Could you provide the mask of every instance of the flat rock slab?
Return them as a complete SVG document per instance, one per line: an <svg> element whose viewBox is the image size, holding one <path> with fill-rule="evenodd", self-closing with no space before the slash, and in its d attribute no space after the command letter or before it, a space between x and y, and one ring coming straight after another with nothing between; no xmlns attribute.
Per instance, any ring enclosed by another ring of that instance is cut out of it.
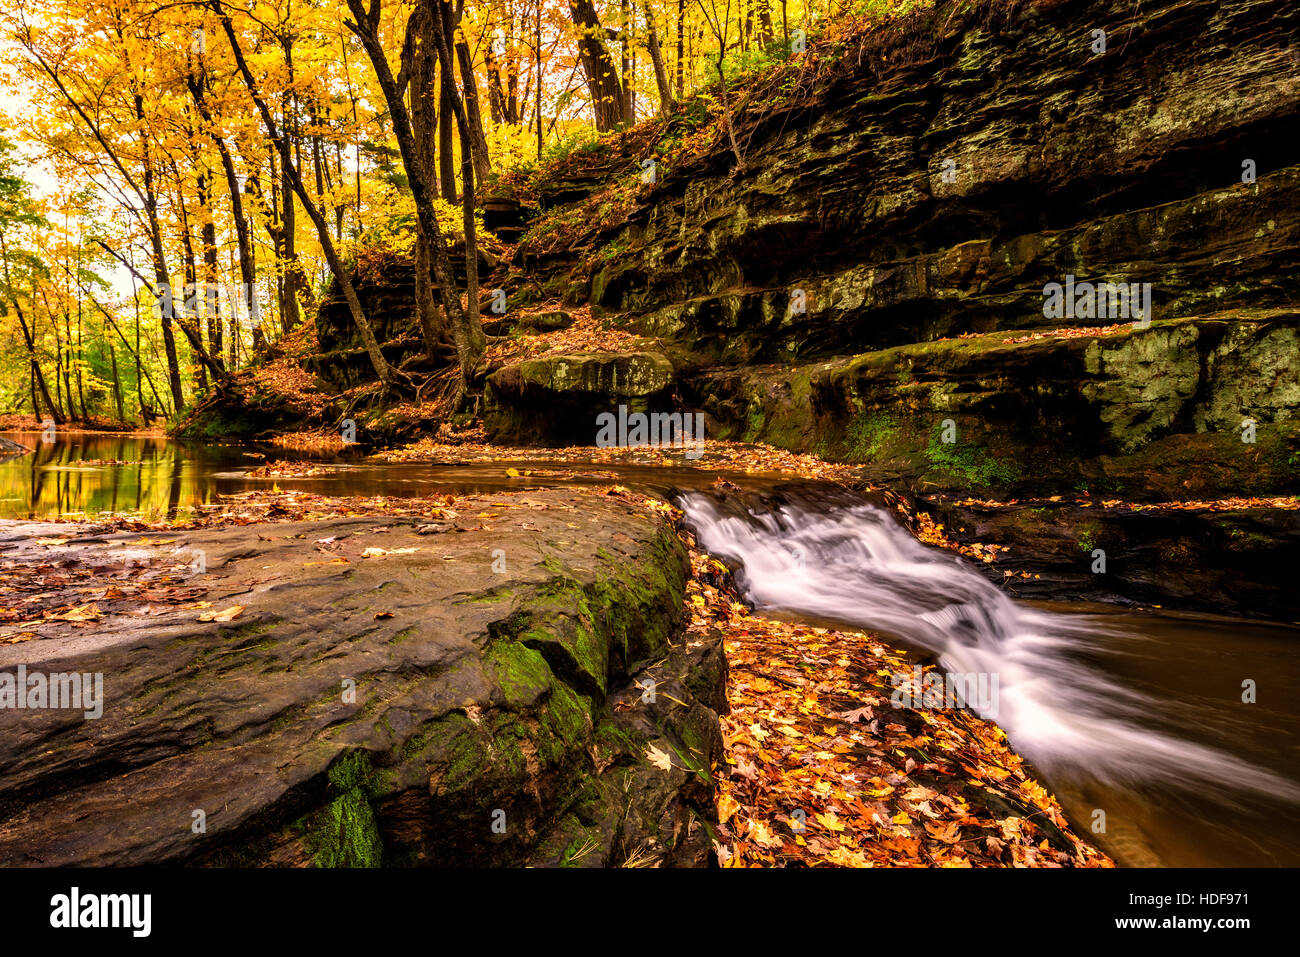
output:
<svg viewBox="0 0 1300 957"><path fill-rule="evenodd" d="M193 561L211 607L173 607L154 615L108 614L97 623L55 622L33 640L0 646L0 693L26 675L26 703L34 703L32 682L58 675L102 676L101 716L86 717L86 707L0 707L0 865L103 865L179 863L368 865L373 864L566 863L580 844L592 861L614 864L633 852L670 863L702 863L707 859L712 761L721 745L716 712L723 700L720 641L688 651L675 641L689 565L672 526L654 512L611 495L557 490L474 498L446 523L396 516L265 523L142 536L139 532L97 535L86 526L2 523L0 537L5 559L115 565L132 555L147 569L150 550ZM637 803L605 786L619 771L642 782ZM686 755L662 770L644 759L655 742L661 752ZM657 683L679 703L642 693L645 681ZM244 609L229 621L198 621L198 617L236 608Z"/></svg>

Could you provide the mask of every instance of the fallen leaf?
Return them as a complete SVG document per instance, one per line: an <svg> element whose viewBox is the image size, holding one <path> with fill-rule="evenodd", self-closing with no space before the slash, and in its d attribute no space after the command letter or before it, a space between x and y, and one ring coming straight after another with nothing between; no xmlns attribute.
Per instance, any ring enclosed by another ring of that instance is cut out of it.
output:
<svg viewBox="0 0 1300 957"><path fill-rule="evenodd" d="M666 771L672 770L674 766L669 755L656 747L652 745L647 748L646 757L649 762L659 768Z"/></svg>
<svg viewBox="0 0 1300 957"><path fill-rule="evenodd" d="M203 614L199 617L199 621L206 622L227 622L232 620L239 616L244 610L244 606L236 605L222 610L218 612L211 612Z"/></svg>

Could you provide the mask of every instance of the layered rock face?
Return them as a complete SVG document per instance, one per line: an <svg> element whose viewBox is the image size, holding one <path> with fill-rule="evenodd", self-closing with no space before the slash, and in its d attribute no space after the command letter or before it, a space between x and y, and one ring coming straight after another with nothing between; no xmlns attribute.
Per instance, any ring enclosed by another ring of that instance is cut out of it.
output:
<svg viewBox="0 0 1300 957"><path fill-rule="evenodd" d="M1300 11L1280 0L1231 4L1165 0L1151 4L1072 2L1027 5L1007 21L986 26L942 2L922 29L939 32L922 59L901 40L885 62L875 53L812 100L764 115L744 150L747 173L691 168L667 175L617 242L621 252L592 277L591 300L614 310L642 313L647 327L729 362L771 361L839 355L972 332L1101 324L1101 320L1065 322L1043 316L1043 287L1067 279L1151 284L1155 318L1197 316L1227 308L1288 305L1300 294L1300 147L1292 134L1300 114ZM1105 30L1105 52L1098 52L1093 30ZM721 152L714 167L735 162Z"/></svg>
<svg viewBox="0 0 1300 957"><path fill-rule="evenodd" d="M1207 498L1230 490L1240 495L1300 490L1300 336L1300 312L1280 310L1226 312L1212 318L1154 321L1146 330L1125 325L1104 335L1068 337L996 333L898 347L844 359L794 367L769 365L703 372L694 381L697 403L718 422L721 436L767 441L843 461L863 463L876 478L952 488L995 488L1028 494L1086 490L1128 497Z"/></svg>
<svg viewBox="0 0 1300 957"><path fill-rule="evenodd" d="M98 622L92 631L69 623L53 638L3 646L0 678L100 675L102 696L70 709L43 695L42 707L0 709L0 864L11 865L247 864L392 865L542 864L617 865L629 857L665 864L706 864L713 811L711 769L722 745L716 713L725 707L721 638L685 648L673 635L682 615L688 557L674 530L654 514L604 495L538 491L517 505L507 496L483 501L478 518L428 525L397 517L275 523L179 533L167 546L205 554L207 582L245 610L234 620L202 622L189 610ZM82 527L4 525L5 552L23 558L39 535L62 534L69 563L146 559L138 534L97 536ZM669 757L668 767L646 760L652 748Z"/></svg>
<svg viewBox="0 0 1300 957"><path fill-rule="evenodd" d="M745 167L723 148L671 171L641 197L628 225L601 235L606 251L577 263L538 259L556 289L575 282L629 328L659 338L677 370L683 407L709 413L711 435L758 440L866 465L869 476L947 488L980 487L1030 493L1105 486L1132 495L1216 495L1300 489L1296 411L1300 390L1295 304L1300 298L1300 166L1300 10L1279 0L1223 5L1201 0L1146 4L1065 2L963 9L943 3L911 25L885 27L878 42L848 48L816 95L738 119Z"/></svg>
<svg viewBox="0 0 1300 957"><path fill-rule="evenodd" d="M546 441L555 445L592 445L597 432L596 418L603 413L617 414L618 406L639 413L671 410L674 367L665 356L651 352L621 353L572 353L559 356L525 360L502 368L487 378L484 425L496 439L515 442Z"/></svg>

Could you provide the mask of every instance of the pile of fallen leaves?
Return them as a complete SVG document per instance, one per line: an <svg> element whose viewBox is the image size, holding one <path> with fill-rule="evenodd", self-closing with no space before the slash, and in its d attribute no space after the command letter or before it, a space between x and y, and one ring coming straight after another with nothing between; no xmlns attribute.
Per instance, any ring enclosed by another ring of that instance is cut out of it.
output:
<svg viewBox="0 0 1300 957"><path fill-rule="evenodd" d="M686 467L706 471L714 470L758 474L788 474L804 478L837 481L853 481L859 471L853 466L825 462L812 455L791 452L766 445L710 440L693 449L662 446L618 447L576 446L554 449L531 447L512 448L477 442L460 442L452 444L427 437L403 448L378 453L373 459L386 462L425 462L449 464L538 461L611 465L645 465Z"/></svg>
<svg viewBox="0 0 1300 957"><path fill-rule="evenodd" d="M175 544L175 539L144 538L123 543L124 548L93 563L79 561L67 538L52 537L35 540L34 547L40 551L39 557L0 558L0 626L7 626L0 634L0 643L16 643L41 637L38 626L62 621L87 628L114 610L129 607L143 615L159 614L166 607L198 608L207 606L200 600L207 588L187 583L193 574L190 555L176 553L171 549L154 551Z"/></svg>
<svg viewBox="0 0 1300 957"><path fill-rule="evenodd" d="M1092 338L1106 336L1133 329L1132 323L1125 323L1098 327L1080 327L1062 328L1041 332L1035 332L1024 335L1002 339L1003 343L1014 344L1047 339L1057 339Z"/></svg>
<svg viewBox="0 0 1300 957"><path fill-rule="evenodd" d="M593 317L589 306L566 307L557 304L527 310L511 317L517 322L533 314L562 311L573 317L573 325L556 331L514 335L500 338L490 343L487 349L487 359L492 362L501 361L510 362L556 354L579 352L622 352L635 351L649 340L616 327L611 319Z"/></svg>
<svg viewBox="0 0 1300 957"><path fill-rule="evenodd" d="M217 592L239 593L243 586L201 577L194 566L195 554L184 547L180 538L154 534L104 545L94 537L119 531L151 533L293 521L316 521L355 516L383 518L408 517L426 520L430 529L459 531L491 528L490 522L516 510L551 507L524 494L468 495L440 494L418 499L382 496L340 497L274 488L223 496L219 503L199 506L194 512L167 520L150 521L135 516L105 514L92 524L77 527L77 538L51 535L0 553L0 645L67 634L67 628L94 628L115 617L152 617L178 610L194 612L197 621L232 621L244 611ZM316 541L317 550L328 553L319 564L348 564L329 538ZM360 554L362 560L404 552L371 547Z"/></svg>
<svg viewBox="0 0 1300 957"><path fill-rule="evenodd" d="M296 478L321 476L339 473L340 469L317 462L305 461L275 461L249 469L245 474L250 477L289 477Z"/></svg>
<svg viewBox="0 0 1300 957"><path fill-rule="evenodd" d="M963 709L912 710L891 705L895 674L911 674L915 663L871 635L782 622L752 614L724 588L708 583L725 581L725 566L692 548L693 577L688 587L689 633L701 635L722 630L730 669L728 695L731 713L722 719L727 764L718 773L718 859L726 867L761 866L1043 866L1108 867L1111 860L1072 833L1057 801L1027 773L1000 728Z"/></svg>
<svg viewBox="0 0 1300 957"><path fill-rule="evenodd" d="M947 535L943 524L935 522L930 513L913 511L901 500L895 506L920 542L954 551L989 565L997 560L998 554L1009 550L1009 546L976 542L970 543L962 543L955 541Z"/></svg>
<svg viewBox="0 0 1300 957"><path fill-rule="evenodd" d="M348 446L338 430L331 431L302 431L277 434L271 440L271 444L288 451L303 452L332 453L340 452Z"/></svg>
<svg viewBox="0 0 1300 957"><path fill-rule="evenodd" d="M1121 510L1137 512L1188 511L1222 512L1264 508L1287 510L1300 510L1300 496L1258 497L1234 497L1210 500L1174 500L1158 502L1135 502L1119 498L1097 499L1082 497L1067 501L1060 495L1043 498L1027 498L1002 501L969 497L953 501L954 506L996 509L1023 506L1040 507L1054 505Z"/></svg>
<svg viewBox="0 0 1300 957"><path fill-rule="evenodd" d="M330 397L319 390L314 377L301 366L295 358L283 357L261 365L251 367L247 372L259 392L282 395L305 415L317 415L322 412Z"/></svg>

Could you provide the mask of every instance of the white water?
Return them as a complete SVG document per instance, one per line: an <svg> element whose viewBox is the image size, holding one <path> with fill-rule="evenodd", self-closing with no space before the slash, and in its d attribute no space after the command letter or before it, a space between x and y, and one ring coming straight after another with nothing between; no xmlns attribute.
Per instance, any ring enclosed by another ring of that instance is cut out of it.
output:
<svg viewBox="0 0 1300 957"><path fill-rule="evenodd" d="M943 672L997 676L996 712L984 714L1005 729L1014 747L1047 773L1072 779L1095 780L1113 787L1138 788L1146 784L1189 789L1262 793L1294 801L1300 800L1300 787L1229 753L1179 738L1160 702L1119 685L1086 660L1105 625L1094 617L1043 612L1013 601L955 553L922 545L889 511L861 501L788 495L757 509L697 492L683 495L680 503L702 546L713 555L738 563L737 583L756 608L839 622L886 635L934 654ZM1109 630L1108 636L1143 640Z"/></svg>

